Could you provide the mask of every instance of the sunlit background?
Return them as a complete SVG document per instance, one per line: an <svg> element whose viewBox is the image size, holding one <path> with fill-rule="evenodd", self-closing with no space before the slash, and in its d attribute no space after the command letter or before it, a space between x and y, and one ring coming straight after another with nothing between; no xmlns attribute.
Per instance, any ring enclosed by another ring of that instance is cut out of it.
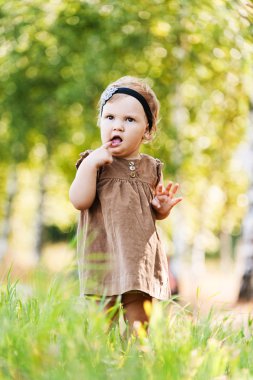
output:
<svg viewBox="0 0 253 380"><path fill-rule="evenodd" d="M97 105L100 94L109 83L124 75L131 75L145 78L153 88L161 103L159 130L153 142L143 147L143 151L164 161L164 178L179 182L184 199L167 220L159 223L165 248L171 259L171 269L178 278L180 291L186 299L193 299L198 288L203 296L215 294L219 302L237 300L241 277L250 263L248 257L253 257L253 250L245 240L253 231L249 205L253 169L251 112L253 95L252 62L253 55L252 14L251 2L218 0L195 1L151 0L108 1L92 0L75 1L61 0L17 0L1 1L0 48L0 214L1 222L0 255L2 280L11 264L13 273L24 282L28 273L41 264L53 272L62 270L67 266L75 267L75 235L78 213L69 202L68 191L75 174L75 163L81 151L98 147L100 143L99 129L96 125ZM244 228L250 233L244 235Z"/></svg>

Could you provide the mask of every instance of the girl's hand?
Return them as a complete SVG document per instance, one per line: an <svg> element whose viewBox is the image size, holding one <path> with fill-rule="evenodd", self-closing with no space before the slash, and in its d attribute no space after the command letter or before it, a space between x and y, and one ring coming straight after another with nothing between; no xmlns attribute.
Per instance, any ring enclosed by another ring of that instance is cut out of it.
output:
<svg viewBox="0 0 253 380"><path fill-rule="evenodd" d="M168 216L172 208L177 204L183 199L182 197L174 198L174 197L178 190L179 186L180 185L176 183L174 186L173 182L169 182L166 188L164 188L162 183L159 183L156 188L155 192L155 196L152 201L151 203L157 214L159 219L162 219Z"/></svg>
<svg viewBox="0 0 253 380"><path fill-rule="evenodd" d="M111 143L111 141L109 141L93 151L86 159L86 163L88 162L93 165L98 169L102 166L108 164L112 163L113 159L113 157L110 149Z"/></svg>

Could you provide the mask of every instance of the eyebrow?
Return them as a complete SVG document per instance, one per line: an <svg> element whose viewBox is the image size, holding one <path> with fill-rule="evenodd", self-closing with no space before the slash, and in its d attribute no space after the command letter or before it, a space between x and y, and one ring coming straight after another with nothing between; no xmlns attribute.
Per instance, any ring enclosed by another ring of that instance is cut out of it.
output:
<svg viewBox="0 0 253 380"><path fill-rule="evenodd" d="M124 113L123 117L124 116L125 117L138 118L138 115L133 113ZM104 116L109 115L114 115L118 112L114 112L106 111L104 112Z"/></svg>

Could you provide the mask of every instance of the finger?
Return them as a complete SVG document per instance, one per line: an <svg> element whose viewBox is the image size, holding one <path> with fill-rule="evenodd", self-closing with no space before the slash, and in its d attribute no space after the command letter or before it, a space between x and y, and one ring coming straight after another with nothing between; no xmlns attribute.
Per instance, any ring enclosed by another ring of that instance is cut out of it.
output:
<svg viewBox="0 0 253 380"><path fill-rule="evenodd" d="M161 183L160 182L157 186L156 190L156 194L159 195L163 193L163 184Z"/></svg>
<svg viewBox="0 0 253 380"><path fill-rule="evenodd" d="M180 184L176 183L173 188L172 191L173 195L175 195L178 190L179 186L179 185Z"/></svg>
<svg viewBox="0 0 253 380"><path fill-rule="evenodd" d="M173 184L173 183L171 180L166 187L165 190L166 195L169 195L169 193Z"/></svg>
<svg viewBox="0 0 253 380"><path fill-rule="evenodd" d="M183 199L184 198L181 197L173 199L172 203L172 207L173 207L177 204L183 200Z"/></svg>
<svg viewBox="0 0 253 380"><path fill-rule="evenodd" d="M159 201L156 196L154 199L153 197L153 201L152 199L151 203L154 207L158 208L162 207L161 206Z"/></svg>
<svg viewBox="0 0 253 380"><path fill-rule="evenodd" d="M104 143L102 146L103 148L108 149L111 145L112 142L111 141Z"/></svg>
<svg viewBox="0 0 253 380"><path fill-rule="evenodd" d="M179 185L180 184L176 183L173 188L172 191L174 195L177 191L179 187Z"/></svg>
<svg viewBox="0 0 253 380"><path fill-rule="evenodd" d="M167 186L165 194L171 197L172 197L177 193L179 186L179 185L177 182L172 188L173 183L172 182L170 188L169 185Z"/></svg>

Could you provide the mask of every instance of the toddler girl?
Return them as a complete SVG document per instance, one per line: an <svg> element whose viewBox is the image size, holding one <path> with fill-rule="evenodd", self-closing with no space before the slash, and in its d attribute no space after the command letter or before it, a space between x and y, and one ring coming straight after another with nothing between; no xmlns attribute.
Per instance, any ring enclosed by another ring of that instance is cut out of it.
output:
<svg viewBox="0 0 253 380"><path fill-rule="evenodd" d="M89 150L82 154L76 165L78 171L70 189L70 199L76 209L81 210L78 231L78 244L79 272L82 295L95 295L108 297L107 308L111 307L119 296L124 310L124 317L131 328L136 320L147 325L148 319L143 306L146 300L150 301L154 298L161 300L169 300L169 283L167 258L161 248L161 244L156 227L156 219L163 219L167 217L174 206L183 199L174 197L178 189L178 185L171 182L164 189L160 161L148 155L140 153L141 144L151 139L155 131L158 118L159 104L156 96L147 83L135 77L123 77L108 86L100 97L98 122L101 132L102 145L93 151Z"/></svg>

